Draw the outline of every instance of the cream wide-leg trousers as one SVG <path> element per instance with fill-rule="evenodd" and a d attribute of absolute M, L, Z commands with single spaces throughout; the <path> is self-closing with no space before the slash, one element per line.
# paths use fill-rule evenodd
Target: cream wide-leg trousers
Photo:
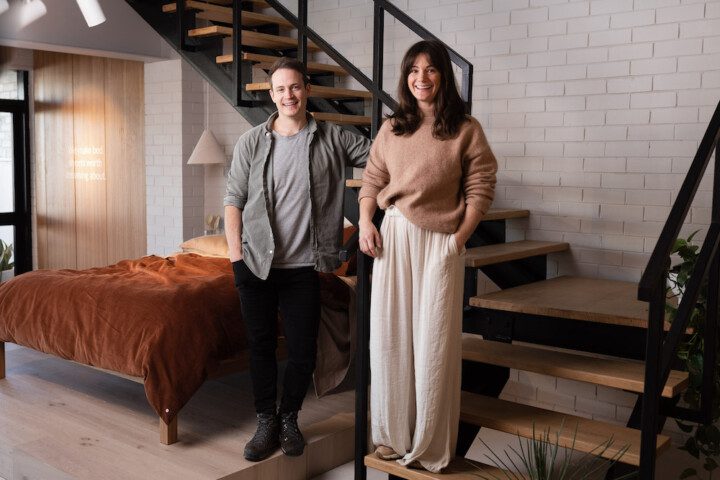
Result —
<path fill-rule="evenodd" d="M 370 314 L 371 424 L 373 444 L 389 446 L 402 457 L 398 462 L 405 466 L 416 460 L 427 470 L 437 473 L 454 457 L 460 411 L 462 297 L 463 291 L 464 249 L 459 252 L 453 235 L 425 230 L 411 223 L 392 205 L 387 209 L 381 229 L 383 249 L 374 262 Z"/>

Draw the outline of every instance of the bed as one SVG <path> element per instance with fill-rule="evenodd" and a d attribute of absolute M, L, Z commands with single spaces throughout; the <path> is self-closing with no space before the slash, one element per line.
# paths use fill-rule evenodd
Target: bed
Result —
<path fill-rule="evenodd" d="M 119 262 L 110 266 L 85 270 L 39 270 L 20 275 L 0 286 L 0 378 L 5 378 L 4 343 L 10 342 L 119 375 L 143 383 L 148 402 L 159 417 L 160 441 L 168 445 L 177 441 L 177 418 L 180 411 L 206 379 L 238 371 L 247 368 L 246 340 L 231 265 L 226 257 L 227 247 L 222 236 L 195 238 L 183 244 L 183 252 L 169 257 L 148 256 Z M 318 344 L 318 364 L 314 379 L 316 393 L 321 396 L 336 387 L 346 375 L 354 347 L 351 334 L 353 327 L 352 288 L 338 275 L 321 273 L 321 325 Z M 338 273 L 347 274 L 349 265 L 345 264 Z"/>

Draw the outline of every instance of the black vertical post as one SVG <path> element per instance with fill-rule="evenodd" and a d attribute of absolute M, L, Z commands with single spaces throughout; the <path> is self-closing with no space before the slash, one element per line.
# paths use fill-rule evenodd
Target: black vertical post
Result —
<path fill-rule="evenodd" d="M 13 135 L 14 205 L 14 253 L 15 273 L 19 274 L 31 271 L 33 267 L 32 260 L 32 219 L 30 195 L 31 189 L 30 160 L 29 115 L 29 77 L 27 71 L 18 72 L 18 97 L 23 96 L 20 100 L 22 107 L 12 112 Z"/>
<path fill-rule="evenodd" d="M 233 35 L 232 39 L 233 43 L 233 77 L 235 89 L 234 93 L 236 106 L 242 104 L 243 83 L 242 70 L 242 8 L 240 0 L 233 0 Z"/>
<path fill-rule="evenodd" d="M 298 41 L 297 60 L 306 65 L 307 65 L 307 38 L 306 34 L 307 30 L 307 0 L 298 0 Z"/>
<path fill-rule="evenodd" d="M 187 39 L 187 27 L 188 29 L 186 10 L 186 0 L 176 0 L 176 11 L 178 22 L 178 26 L 179 44 L 181 50 L 188 50 Z"/>
<path fill-rule="evenodd" d="M 708 291 L 708 305 L 705 328 L 703 370 L 703 383 L 701 395 L 701 413 L 704 423 L 710 425 L 713 420 L 713 410 L 712 406 L 715 393 L 715 374 L 717 353 L 716 351 L 718 323 L 718 298 L 720 294 L 720 252 L 716 252 L 710 267 Z M 718 144 L 715 148 L 712 210 L 711 221 L 715 223 L 720 223 L 720 157 L 718 153 Z"/>
<path fill-rule="evenodd" d="M 356 372 L 355 407 L 355 480 L 366 480 L 366 468 L 364 464 L 364 457 L 366 453 L 368 433 L 368 393 L 369 371 L 369 305 L 370 299 L 369 268 L 371 259 L 358 250 L 357 255 L 357 270 L 358 280 L 356 296 L 357 308 Z"/>
<path fill-rule="evenodd" d="M 384 8 L 377 2 L 374 3 L 373 52 L 373 82 L 379 92 L 383 91 L 383 65 L 384 59 L 383 55 L 384 41 Z M 374 94 L 372 102 L 371 131 L 371 138 L 375 137 L 379 128 L 382 114 L 382 102 L 378 96 Z"/>
<path fill-rule="evenodd" d="M 641 424 L 641 442 L 639 478 L 643 480 L 653 480 L 655 467 L 660 391 L 660 378 L 662 338 L 665 314 L 665 284 L 668 266 L 666 265 L 662 275 L 656 281 L 654 292 L 649 304 L 649 315 L 647 333 L 645 376 Z"/>
<path fill-rule="evenodd" d="M 463 66 L 462 70 L 462 74 L 461 97 L 466 105 L 466 111 L 469 115 L 472 110 L 472 93 L 473 71 L 473 64 L 468 62 Z"/>

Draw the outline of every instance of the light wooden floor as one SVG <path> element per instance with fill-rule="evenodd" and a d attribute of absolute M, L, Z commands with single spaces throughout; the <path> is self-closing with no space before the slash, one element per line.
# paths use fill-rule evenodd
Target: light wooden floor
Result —
<path fill-rule="evenodd" d="M 262 463 L 246 462 L 242 456 L 243 447 L 254 431 L 255 421 L 248 374 L 238 374 L 206 382 L 179 415 L 179 443 L 169 446 L 159 444 L 157 418 L 147 402 L 142 385 L 7 343 L 7 377 L 0 381 L 0 476 L 8 480 L 112 480 L 151 479 L 296 480 L 311 478 L 350 461 L 353 455 L 353 423 L 354 395 L 351 388 L 318 400 L 310 392 L 298 419 L 308 441 L 305 454 L 294 459 L 279 453 Z"/>

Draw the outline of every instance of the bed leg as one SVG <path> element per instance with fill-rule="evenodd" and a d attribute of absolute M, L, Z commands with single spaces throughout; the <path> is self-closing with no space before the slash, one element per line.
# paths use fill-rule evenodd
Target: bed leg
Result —
<path fill-rule="evenodd" d="M 178 420 L 176 415 L 170 423 L 171 424 L 166 424 L 162 418 L 159 418 L 160 442 L 166 445 L 170 445 L 177 442 L 177 426 Z"/>
<path fill-rule="evenodd" d="M 5 344 L 4 342 L 0 342 L 0 379 L 4 379 L 6 375 L 5 362 Z"/>

